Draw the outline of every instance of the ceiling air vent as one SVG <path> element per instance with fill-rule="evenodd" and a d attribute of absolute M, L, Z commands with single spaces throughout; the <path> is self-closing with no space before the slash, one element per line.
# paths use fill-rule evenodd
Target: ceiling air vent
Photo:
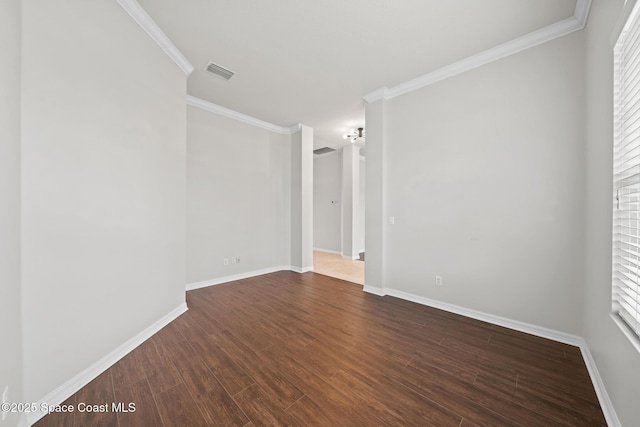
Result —
<path fill-rule="evenodd" d="M 315 153 L 313 154 L 319 155 L 331 152 L 336 151 L 335 149 L 328 147 L 322 147 L 324 148 L 320 148 L 313 151 Z"/>
<path fill-rule="evenodd" d="M 206 71 L 212 74 L 225 80 L 231 79 L 235 74 L 234 72 L 212 62 L 211 62 L 206 66 L 205 71 Z"/>

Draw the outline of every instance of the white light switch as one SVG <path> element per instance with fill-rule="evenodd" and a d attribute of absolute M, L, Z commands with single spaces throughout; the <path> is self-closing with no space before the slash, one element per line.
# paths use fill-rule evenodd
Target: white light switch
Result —
<path fill-rule="evenodd" d="M 393 225 L 394 223 L 395 225 L 395 218 L 394 216 L 390 216 L 389 219 L 389 224 Z"/>

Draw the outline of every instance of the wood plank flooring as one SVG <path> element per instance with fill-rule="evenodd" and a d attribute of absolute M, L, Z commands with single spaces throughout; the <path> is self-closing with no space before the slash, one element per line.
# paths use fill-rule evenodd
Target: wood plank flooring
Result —
<path fill-rule="evenodd" d="M 607 426 L 580 352 L 577 348 L 390 297 L 378 297 L 364 293 L 359 285 L 313 273 L 280 272 L 188 292 L 187 299 L 189 310 L 66 401 L 70 404 L 135 403 L 135 412 L 51 414 L 39 421 L 36 426 L 259 426 L 268 425 L 307 426 Z"/>

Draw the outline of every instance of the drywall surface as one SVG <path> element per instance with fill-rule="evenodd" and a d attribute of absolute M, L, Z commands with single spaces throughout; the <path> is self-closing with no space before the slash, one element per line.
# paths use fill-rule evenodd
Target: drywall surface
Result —
<path fill-rule="evenodd" d="M 365 174 L 366 163 L 365 158 L 361 156 L 360 158 L 359 177 L 359 211 L 358 228 L 356 236 L 356 248 L 359 252 L 363 252 L 365 247 L 365 210 L 366 204 L 365 200 L 366 182 L 366 172 Z"/>
<path fill-rule="evenodd" d="M 359 168 L 360 164 L 359 146 L 352 144 L 342 148 L 342 156 L 342 257 L 348 259 L 357 259 L 359 255 L 359 250 L 357 236 L 359 229 L 359 223 L 360 215 L 359 210 L 360 206 L 359 199 L 360 186 L 359 182 L 360 174 Z"/>
<path fill-rule="evenodd" d="M 288 165 L 285 153 L 289 148 L 290 135 L 282 135 L 215 114 L 190 105 L 188 109 L 187 176 L 187 283 L 191 284 L 234 275 L 287 265 L 289 256 L 285 256 L 285 232 L 288 227 L 282 220 L 288 210 L 289 193 L 285 189 L 286 176 L 284 172 Z M 232 257 L 240 258 L 240 262 L 233 263 Z M 225 258 L 229 264 L 224 265 Z"/>
<path fill-rule="evenodd" d="M 640 411 L 637 398 L 640 394 L 640 354 L 610 317 L 611 305 L 613 175 L 613 65 L 611 35 L 622 8 L 623 0 L 611 1 L 595 0 L 592 4 L 588 25 L 585 31 L 586 41 L 586 142 L 586 168 L 585 183 L 587 191 L 584 212 L 586 217 L 585 228 L 585 246 L 586 250 L 584 301 L 584 334 L 619 419 L 623 426 L 640 426 Z"/>
<path fill-rule="evenodd" d="M 387 101 L 385 115 L 386 168 L 383 177 L 386 189 L 383 218 L 394 216 L 395 224 L 386 224 L 383 283 L 386 287 L 472 309 L 573 334 L 581 334 L 583 270 L 584 134 L 583 106 L 584 102 L 583 35 L 576 33 L 516 54 L 424 88 Z M 377 176 L 378 161 L 373 162 L 378 150 L 370 147 L 372 123 L 367 115 L 367 201 L 377 200 L 369 193 L 370 175 Z M 435 286 L 435 275 L 442 276 L 444 286 Z"/>
<path fill-rule="evenodd" d="M 22 256 L 25 401 L 36 402 L 185 302 L 186 120 L 186 76 L 115 1 L 54 0 L 45 2 L 23 1 L 22 100 Z"/>
<path fill-rule="evenodd" d="M 314 248 L 320 250 L 341 253 L 341 202 L 342 157 L 340 151 L 335 151 L 324 155 L 314 156 L 314 177 L 313 181 L 314 191 Z"/>
<path fill-rule="evenodd" d="M 367 164 L 365 190 L 366 203 L 365 216 L 366 227 L 365 234 L 365 287 L 377 293 L 382 293 L 385 286 L 390 287 L 391 284 L 385 283 L 385 270 L 387 261 L 386 252 L 387 217 L 388 211 L 386 201 L 388 189 L 387 170 L 388 166 L 387 121 L 387 101 L 382 99 L 365 106 L 365 115 L 367 127 Z"/>
<path fill-rule="evenodd" d="M 290 230 L 291 242 L 290 248 L 291 252 L 291 265 L 295 271 L 302 272 L 311 271 L 313 267 L 313 129 L 301 124 L 299 131 L 290 136 L 290 163 L 289 167 L 291 180 L 290 191 L 290 198 L 291 226 Z"/>
<path fill-rule="evenodd" d="M 314 157 L 314 248 L 331 252 L 342 253 L 342 234 L 344 230 L 341 218 L 342 206 L 342 183 L 343 173 L 342 156 L 340 151 Z M 366 163 L 364 157 L 359 156 L 358 209 L 357 218 L 353 218 L 356 226 L 355 235 L 355 251 L 360 252 L 364 251 L 365 239 L 365 169 Z"/>
<path fill-rule="evenodd" d="M 2 340 L 0 347 L 0 394 L 9 386 L 9 398 L 11 402 L 22 402 L 22 354 L 21 331 L 20 240 L 20 50 L 21 30 L 20 1 L 15 0 L 0 1 L 0 50 L 4 58 L 0 62 L 0 198 L 1 202 L 0 217 L 0 336 Z M 7 425 L 18 425 L 18 414 L 10 413 L 6 421 Z"/>

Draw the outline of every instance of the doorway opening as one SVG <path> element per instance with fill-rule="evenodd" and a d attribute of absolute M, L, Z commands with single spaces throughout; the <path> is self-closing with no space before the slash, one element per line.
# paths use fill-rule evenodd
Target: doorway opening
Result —
<path fill-rule="evenodd" d="M 314 272 L 320 274 L 326 275 L 358 284 L 364 285 L 364 269 L 365 263 L 359 259 L 355 260 L 344 259 L 340 254 L 331 253 L 314 250 Z"/>
<path fill-rule="evenodd" d="M 313 262 L 314 272 L 358 284 L 364 286 L 365 250 L 365 158 L 359 147 L 347 146 L 337 150 L 314 155 L 313 177 L 314 231 L 313 239 L 314 257 Z"/>

